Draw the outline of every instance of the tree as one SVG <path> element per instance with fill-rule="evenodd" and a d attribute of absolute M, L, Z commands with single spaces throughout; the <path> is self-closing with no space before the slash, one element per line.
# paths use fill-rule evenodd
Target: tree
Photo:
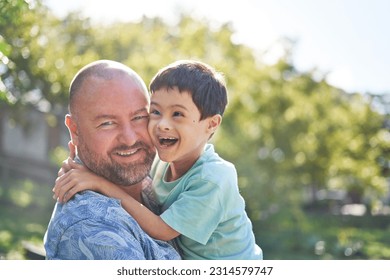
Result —
<path fill-rule="evenodd" d="M 384 116 L 374 111 L 370 103 L 359 94 L 350 94 L 329 85 L 324 80 L 318 81 L 314 78 L 314 73 L 298 73 L 285 56 L 276 64 L 253 71 L 252 87 L 231 104 L 222 126 L 223 130 L 219 137 L 219 147 L 239 168 L 241 184 L 251 206 L 259 217 L 277 206 L 289 209 L 301 205 L 303 201 L 302 194 L 307 187 L 314 192 L 323 189 L 339 189 L 346 190 L 354 202 L 362 202 L 362 198 L 370 198 L 375 202 L 386 194 L 388 186 L 381 167 L 378 163 L 389 145 L 389 132 L 383 128 Z"/>
<path fill-rule="evenodd" d="M 387 185 L 381 162 L 386 161 L 389 142 L 387 130 L 383 127 L 384 115 L 373 110 L 371 101 L 358 94 L 347 93 L 329 85 L 323 76 L 319 81 L 315 72 L 301 73 L 296 70 L 291 62 L 292 45 L 284 45 L 286 55 L 273 65 L 265 65 L 252 49 L 244 45 L 234 43 L 232 27 L 228 22 L 212 29 L 209 22 L 197 20 L 187 15 L 181 15 L 177 23 L 171 26 L 159 18 L 144 18 L 138 22 L 115 22 L 109 25 L 100 25 L 76 12 L 68 15 L 61 20 L 52 15 L 39 1 L 7 0 L 1 3 L 0 39 L 3 67 L 1 74 L 1 106 L 11 107 L 15 115 L 24 108 L 32 106 L 58 119 L 62 118 L 67 101 L 68 87 L 73 76 L 82 66 L 96 59 L 110 59 L 122 62 L 130 66 L 142 76 L 147 84 L 159 68 L 178 59 L 198 59 L 210 64 L 225 74 L 229 92 L 229 104 L 220 130 L 213 139 L 217 146 L 217 151 L 236 164 L 241 188 L 247 199 L 249 207 L 256 217 L 265 215 L 276 206 L 289 205 L 298 209 L 303 202 L 302 194 L 306 188 L 316 191 L 336 188 L 346 190 L 355 201 L 360 201 L 364 198 L 377 199 L 384 195 Z"/>

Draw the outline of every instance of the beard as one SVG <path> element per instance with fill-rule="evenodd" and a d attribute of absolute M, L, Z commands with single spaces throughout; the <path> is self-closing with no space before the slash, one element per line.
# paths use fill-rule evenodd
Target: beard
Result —
<path fill-rule="evenodd" d="M 78 154 L 83 163 L 93 172 L 98 175 L 101 176 L 117 185 L 128 186 L 139 183 L 149 175 L 153 161 L 156 155 L 155 150 L 143 142 L 137 142 L 131 146 L 122 145 L 114 148 L 113 150 L 109 152 L 106 158 L 99 154 L 92 151 L 85 143 L 81 136 L 78 148 Z M 126 164 L 119 163 L 110 156 L 113 152 L 124 151 L 136 148 L 141 150 L 137 152 L 144 152 L 145 155 L 142 160 Z"/>

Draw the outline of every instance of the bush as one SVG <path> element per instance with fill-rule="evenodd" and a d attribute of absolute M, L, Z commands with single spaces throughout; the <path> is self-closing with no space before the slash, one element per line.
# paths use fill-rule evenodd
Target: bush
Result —
<path fill-rule="evenodd" d="M 54 201 L 52 198 L 52 191 L 50 186 L 36 184 L 29 180 L 11 180 L 7 186 L 0 184 L 0 218 L 1 222 L 0 237 L 0 258 L 5 259 L 24 259 L 23 242 L 27 241 L 41 247 L 43 246 L 43 237 L 51 215 L 54 205 Z"/>
<path fill-rule="evenodd" d="M 390 259 L 390 238 L 388 231 L 390 228 L 390 216 L 363 216 L 359 217 L 312 213 L 306 213 L 300 218 L 299 223 L 291 214 L 283 213 L 285 214 L 275 215 L 264 221 L 258 221 L 254 223 L 254 228 L 258 242 L 263 249 L 265 259 L 299 259 L 303 260 L 330 259 L 340 260 L 345 259 L 353 260 L 360 259 L 374 260 L 383 259 Z"/>

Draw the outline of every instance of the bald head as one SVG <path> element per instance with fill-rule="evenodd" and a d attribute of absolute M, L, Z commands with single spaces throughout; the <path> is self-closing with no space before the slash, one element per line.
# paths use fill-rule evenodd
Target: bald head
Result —
<path fill-rule="evenodd" d="M 87 65 L 82 68 L 75 76 L 70 85 L 69 106 L 69 110 L 71 114 L 75 114 L 75 101 L 80 93 L 81 94 L 84 82 L 91 79 L 99 79 L 105 81 L 116 79 L 130 78 L 139 89 L 147 94 L 147 88 L 144 82 L 140 76 L 133 70 L 127 66 L 121 63 L 115 61 L 107 60 L 98 60 Z"/>

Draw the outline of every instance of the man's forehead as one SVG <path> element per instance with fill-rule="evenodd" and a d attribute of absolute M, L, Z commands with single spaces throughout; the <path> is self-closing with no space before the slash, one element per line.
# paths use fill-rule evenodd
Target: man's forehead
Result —
<path fill-rule="evenodd" d="M 142 98 L 149 99 L 149 95 L 146 89 L 140 83 L 128 76 L 119 76 L 108 80 L 97 77 L 90 77 L 84 81 L 79 93 L 78 96 L 81 97 L 83 96 L 89 98 L 104 98 L 108 97 L 113 98 L 119 97 L 135 99 L 136 98 Z"/>
<path fill-rule="evenodd" d="M 90 116 L 94 119 L 98 116 L 114 116 L 118 117 L 123 116 L 129 116 L 137 114 L 144 111 L 148 113 L 149 107 L 149 97 L 140 90 L 138 89 L 127 90 L 117 89 L 112 89 L 106 84 L 103 90 L 101 84 L 95 84 L 87 87 L 88 92 L 82 92 L 74 104 L 74 113 L 89 112 Z"/>

